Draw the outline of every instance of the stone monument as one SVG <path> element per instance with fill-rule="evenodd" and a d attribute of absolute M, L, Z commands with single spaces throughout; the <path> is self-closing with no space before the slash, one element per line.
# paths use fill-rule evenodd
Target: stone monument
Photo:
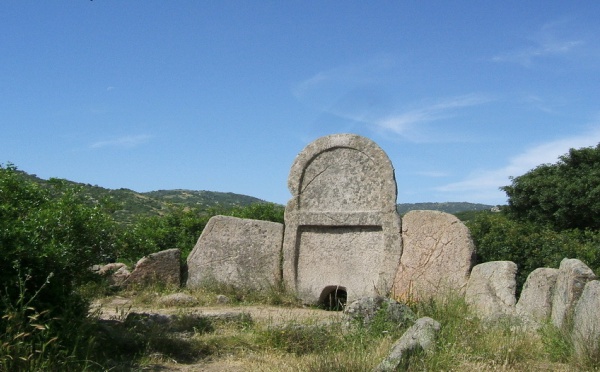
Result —
<path fill-rule="evenodd" d="M 387 295 L 390 291 L 402 252 L 401 235 L 401 221 L 396 209 L 397 190 L 393 166 L 387 155 L 379 146 L 369 139 L 354 134 L 336 134 L 320 138 L 308 145 L 296 158 L 292 166 L 288 180 L 288 187 L 292 196 L 285 209 L 285 229 L 283 249 L 283 278 L 287 287 L 296 291 L 300 299 L 307 304 L 324 304 L 329 301 L 350 301 L 364 296 Z"/>

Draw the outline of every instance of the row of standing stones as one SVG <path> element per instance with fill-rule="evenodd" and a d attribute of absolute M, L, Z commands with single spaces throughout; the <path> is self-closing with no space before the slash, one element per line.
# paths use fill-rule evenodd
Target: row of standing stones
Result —
<path fill-rule="evenodd" d="M 517 265 L 509 261 L 487 262 L 471 267 L 474 248 L 464 224 L 450 214 L 433 211 L 412 211 L 403 218 L 403 236 L 404 248 L 394 286 L 388 295 L 396 299 L 416 301 L 445 296 L 452 292 L 464 295 L 466 301 L 478 315 L 487 320 L 514 319 L 527 328 L 536 329 L 549 320 L 558 328 L 571 330 L 577 353 L 584 353 L 600 348 L 600 282 L 590 268 L 578 259 L 564 259 L 558 268 L 538 268 L 528 276 L 518 301 L 515 297 Z M 152 254 L 139 260 L 131 274 L 124 264 L 110 264 L 96 268 L 99 274 L 108 275 L 113 284 L 120 286 L 145 285 L 156 283 L 179 286 L 182 282 L 190 288 L 198 287 L 210 280 L 254 290 L 265 290 L 281 283 L 281 273 L 278 255 L 265 250 L 267 238 L 275 231 L 281 233 L 279 224 L 269 222 L 221 216 L 215 216 L 210 222 L 187 260 L 187 279 L 182 273 L 179 249 L 171 249 Z M 412 226 L 428 232 L 425 239 L 413 240 L 411 236 Z M 349 303 L 358 300 L 347 293 Z"/>
<path fill-rule="evenodd" d="M 600 335 L 599 291 L 600 286 L 591 270 L 578 260 L 564 260 L 558 269 L 538 269 L 529 276 L 518 303 L 515 297 L 517 265 L 511 262 L 489 262 L 473 267 L 475 250 L 468 228 L 453 215 L 434 211 L 412 211 L 400 218 L 396 210 L 397 188 L 393 166 L 384 151 L 371 140 L 354 134 L 336 134 L 320 138 L 308 145 L 294 160 L 288 179 L 288 187 L 292 196 L 286 207 L 284 224 L 215 215 L 208 223 L 187 260 L 185 284 L 190 289 L 212 281 L 254 290 L 283 287 L 294 292 L 305 304 L 320 304 L 342 301 L 351 302 L 366 297 L 390 296 L 401 301 L 419 301 L 455 293 L 465 297 L 466 302 L 484 318 L 518 317 L 534 327 L 548 317 L 560 328 L 571 327 L 578 350 L 597 346 Z M 158 268 L 162 256 L 173 260 L 168 267 L 179 271 L 179 254 L 171 250 L 151 255 L 141 260 L 129 277 L 122 267 L 121 277 L 126 285 L 138 283 L 152 277 L 160 277 L 168 271 Z M 159 279 L 161 283 L 179 283 L 181 273 Z"/>

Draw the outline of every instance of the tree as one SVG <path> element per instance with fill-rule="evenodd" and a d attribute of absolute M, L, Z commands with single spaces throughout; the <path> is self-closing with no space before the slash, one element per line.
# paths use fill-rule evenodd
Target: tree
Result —
<path fill-rule="evenodd" d="M 511 217 L 520 220 L 525 220 L 552 227 L 556 230 L 573 229 L 600 229 L 600 143 L 596 146 L 578 149 L 570 149 L 568 153 L 560 157 L 556 164 L 543 164 L 519 177 L 511 178 L 513 184 L 501 188 L 509 197 L 507 212 Z"/>
<path fill-rule="evenodd" d="M 474 219 L 467 223 L 477 248 L 477 263 L 506 260 L 515 262 L 518 266 L 517 281 L 517 292 L 519 292 L 527 277 L 535 269 L 541 267 L 558 267 L 562 259 L 566 257 L 580 259 L 596 272 L 600 269 L 600 232 L 586 231 L 576 229 L 557 231 L 547 226 L 540 225 L 527 221 L 518 221 L 510 218 L 503 213 L 481 213 Z"/>

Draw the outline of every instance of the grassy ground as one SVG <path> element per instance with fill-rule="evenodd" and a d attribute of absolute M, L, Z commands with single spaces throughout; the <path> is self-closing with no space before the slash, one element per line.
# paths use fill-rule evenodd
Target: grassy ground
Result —
<path fill-rule="evenodd" d="M 90 317 L 90 329 L 95 334 L 90 355 L 94 362 L 76 364 L 78 369 L 122 371 L 136 370 L 177 371 L 369 371 L 379 364 L 408 326 L 399 326 L 380 318 L 369 328 L 358 325 L 347 327 L 340 313 L 300 306 L 292 296 L 277 288 L 259 294 L 220 286 L 210 286 L 197 290 L 184 292 L 196 299 L 196 305 L 185 307 L 167 307 L 158 300 L 175 290 L 166 287 L 115 293 L 97 298 L 95 310 Z M 401 370 L 411 371 L 549 371 L 600 370 L 599 358 L 576 358 L 568 336 L 547 324 L 538 332 L 527 331 L 508 323 L 488 324 L 477 318 L 460 298 L 409 304 L 418 317 L 429 316 L 442 324 L 433 352 L 413 354 Z M 133 314 L 151 313 L 175 315 L 175 320 L 168 324 L 146 321 L 142 314 L 134 318 Z M 225 294 L 231 300 L 224 305 L 217 300 L 217 294 Z M 10 350 L 10 341 L 5 336 L 2 340 L 4 350 Z M 42 365 L 53 371 L 53 363 L 42 361 Z M 33 350 L 30 358 L 37 358 Z"/>
<path fill-rule="evenodd" d="M 121 294 L 132 299 L 127 304 L 129 310 L 178 314 L 184 323 L 186 314 L 211 313 L 248 313 L 249 317 L 239 317 L 228 320 L 206 320 L 207 324 L 193 326 L 186 332 L 169 332 L 159 328 L 141 330 L 138 325 L 137 334 L 128 329 L 118 336 L 128 338 L 135 333 L 139 347 L 134 352 L 137 367 L 149 370 L 192 370 L 200 368 L 211 371 L 367 371 L 372 369 L 386 356 L 395 340 L 401 336 L 406 328 L 384 322 L 367 328 L 358 326 L 345 327 L 339 313 L 315 309 L 303 309 L 286 293 L 252 294 L 228 288 L 212 287 L 186 292 L 198 300 L 199 306 L 167 309 L 156 306 L 157 300 L 164 292 L 148 291 Z M 413 354 L 403 370 L 414 371 L 544 371 L 600 370 L 598 360 L 576 358 L 568 337 L 548 324 L 537 332 L 527 331 L 508 323 L 488 324 L 473 315 L 461 298 L 451 298 L 445 300 L 409 304 L 418 316 L 430 316 L 442 324 L 434 352 Z M 227 304 L 217 304 L 216 297 L 218 293 L 225 293 L 232 301 Z M 132 367 L 115 363 L 113 370 Z M 120 340 L 119 344 L 131 344 L 132 340 Z"/>

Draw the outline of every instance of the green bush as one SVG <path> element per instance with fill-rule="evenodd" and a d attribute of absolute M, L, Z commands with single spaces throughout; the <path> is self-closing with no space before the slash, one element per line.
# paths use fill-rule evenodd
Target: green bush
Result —
<path fill-rule="evenodd" d="M 44 309 L 54 308 L 58 312 L 66 301 L 71 299 L 75 287 L 90 279 L 89 267 L 114 255 L 116 239 L 116 225 L 100 204 L 91 207 L 85 205 L 78 194 L 77 189 L 69 186 L 58 180 L 53 180 L 46 189 L 33 182 L 27 180 L 11 165 L 0 167 L 0 248 L 2 252 L 0 259 L 0 281 L 3 285 L 2 293 L 13 300 L 19 297 L 19 278 L 25 275 L 31 277 L 26 283 L 28 293 L 33 293 L 48 281 L 50 281 L 36 299 L 36 306 L 42 304 Z"/>
<path fill-rule="evenodd" d="M 82 325 L 86 320 L 88 307 L 85 299 L 78 295 L 77 287 L 91 279 L 90 266 L 114 255 L 116 239 L 116 225 L 101 203 L 89 207 L 81 197 L 77 188 L 73 188 L 58 180 L 51 180 L 45 188 L 27 179 L 11 164 L 5 167 L 0 166 L 0 286 L 0 312 L 3 316 L 0 323 L 2 367 L 13 366 L 18 370 L 59 369 L 81 369 L 81 363 L 72 364 L 85 352 L 83 345 L 92 341 L 92 334 L 86 334 Z"/>
<path fill-rule="evenodd" d="M 535 269 L 541 267 L 558 267 L 563 258 L 577 258 L 581 260 L 596 272 L 600 272 L 600 233 L 586 230 L 571 229 L 571 230 L 556 231 L 546 225 L 540 225 L 533 222 L 515 220 L 502 213 L 485 213 L 479 215 L 476 219 L 468 223 L 473 239 L 477 248 L 477 263 L 505 260 L 512 261 L 518 265 L 517 284 L 517 291 L 519 292 L 527 277 Z"/>
<path fill-rule="evenodd" d="M 556 230 L 571 229 L 600 229 L 600 144 L 595 147 L 576 149 L 570 149 L 568 153 L 562 156 L 556 164 L 543 164 L 521 176 L 512 179 L 512 184 L 501 188 L 509 198 L 508 213 L 516 219 L 527 221 L 542 225 L 547 225 Z"/>

